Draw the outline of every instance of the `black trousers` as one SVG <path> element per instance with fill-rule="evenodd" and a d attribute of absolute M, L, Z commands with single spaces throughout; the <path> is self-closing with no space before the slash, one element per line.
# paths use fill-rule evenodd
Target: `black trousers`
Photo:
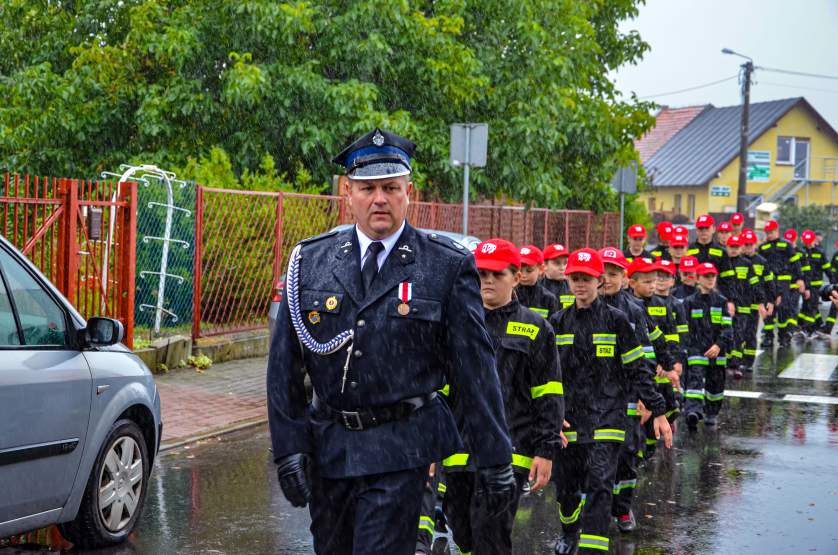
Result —
<path fill-rule="evenodd" d="M 611 514 L 616 517 L 626 515 L 630 512 L 633 498 L 637 485 L 638 474 L 637 469 L 639 461 L 638 452 L 643 451 L 643 445 L 646 435 L 639 423 L 639 418 L 631 418 L 625 442 L 620 446 L 614 484 Z"/>
<path fill-rule="evenodd" d="M 789 288 L 783 293 L 781 305 L 777 308 L 779 309 L 778 322 L 778 337 L 787 338 L 798 328 L 798 319 L 799 307 L 801 296 L 798 290 Z"/>
<path fill-rule="evenodd" d="M 818 288 L 812 288 L 809 299 L 803 299 L 801 309 L 798 315 L 798 321 L 801 328 L 806 332 L 811 333 L 821 328 L 823 324 L 822 317 L 820 311 L 820 299 L 818 293 Z"/>
<path fill-rule="evenodd" d="M 439 529 L 444 532 L 439 526 L 444 526 L 444 517 L 439 523 L 437 507 L 441 508 L 446 492 L 447 486 L 444 476 L 444 468 L 441 462 L 437 464 L 434 478 L 426 481 L 423 491 L 419 520 L 419 525 L 415 553 L 431 553 L 434 534 Z"/>
<path fill-rule="evenodd" d="M 758 310 L 752 308 L 752 312 L 748 315 L 747 324 L 745 331 L 745 338 L 743 348 L 743 358 L 742 362 L 744 367 L 752 368 L 754 364 L 757 348 L 757 335 L 760 317 Z"/>
<path fill-rule="evenodd" d="M 423 488 L 427 478 L 428 467 L 354 478 L 328 479 L 319 477 L 315 468 L 312 474 L 312 497 L 310 505 L 311 525 L 315 552 L 320 555 L 414 555 Z"/>
<path fill-rule="evenodd" d="M 561 525 L 565 533 L 575 533 L 580 530 L 579 553 L 598 553 L 607 552 L 609 547 L 609 528 L 611 520 L 613 490 L 621 442 L 599 441 L 590 443 L 570 444 L 567 448 L 559 450 L 556 455 L 553 468 L 553 480 L 556 487 Z"/>
<path fill-rule="evenodd" d="M 833 304 L 831 304 L 829 312 L 822 329 L 826 333 L 831 334 L 833 328 L 835 324 L 838 317 L 838 308 Z"/>
<path fill-rule="evenodd" d="M 476 495 L 477 485 L 476 473 L 468 471 L 448 472 L 446 476 L 447 489 L 443 505 L 445 514 L 451 529 L 454 541 L 462 553 L 472 553 L 476 555 L 508 555 L 512 553 L 512 532 L 522 487 L 528 476 L 520 472 L 515 472 L 517 487 L 512 501 L 502 513 L 493 515 L 488 513 L 480 497 Z"/>
<path fill-rule="evenodd" d="M 717 363 L 717 359 L 712 359 L 705 364 L 689 364 L 688 379 L 685 392 L 686 402 L 685 413 L 697 413 L 700 417 L 706 415 L 718 415 L 723 400 L 726 375 L 725 365 Z"/>

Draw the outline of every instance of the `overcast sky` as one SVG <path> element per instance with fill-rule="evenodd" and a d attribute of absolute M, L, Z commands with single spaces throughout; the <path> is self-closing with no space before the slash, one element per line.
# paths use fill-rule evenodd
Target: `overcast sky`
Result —
<path fill-rule="evenodd" d="M 709 103 L 719 106 L 735 105 L 740 103 L 739 85 L 735 78 L 719 84 L 684 93 L 658 96 L 660 94 L 701 85 L 736 75 L 743 59 L 720 53 L 722 48 L 727 47 L 753 58 L 756 66 L 838 76 L 838 0 L 647 0 L 637 19 L 623 23 L 623 30 L 636 29 L 652 48 L 637 66 L 627 66 L 616 74 L 617 85 L 624 92 L 633 91 L 640 97 L 655 95 L 651 100 L 672 107 Z M 752 102 L 803 96 L 825 117 L 834 128 L 838 128 L 838 80 L 809 78 L 756 70 L 751 95 Z"/>

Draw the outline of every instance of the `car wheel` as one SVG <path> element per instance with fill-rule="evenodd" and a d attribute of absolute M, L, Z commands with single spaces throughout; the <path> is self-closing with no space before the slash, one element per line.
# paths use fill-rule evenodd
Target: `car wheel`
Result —
<path fill-rule="evenodd" d="M 138 425 L 129 420 L 119 420 L 112 427 L 98 455 L 87 484 L 79 511 L 74 521 L 61 525 L 61 531 L 65 538 L 81 548 L 103 547 L 123 542 L 132 531 L 141 514 L 147 490 L 147 481 L 150 471 L 150 461 L 144 437 Z"/>

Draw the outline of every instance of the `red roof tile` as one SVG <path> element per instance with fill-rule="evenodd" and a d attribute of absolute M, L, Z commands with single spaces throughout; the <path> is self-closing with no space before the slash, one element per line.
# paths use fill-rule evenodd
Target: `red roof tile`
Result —
<path fill-rule="evenodd" d="M 638 150 L 642 164 L 647 161 L 677 133 L 686 126 L 696 117 L 711 105 L 692 106 L 680 108 L 672 108 L 664 107 L 656 116 L 656 125 L 646 135 L 635 141 L 635 148 Z"/>

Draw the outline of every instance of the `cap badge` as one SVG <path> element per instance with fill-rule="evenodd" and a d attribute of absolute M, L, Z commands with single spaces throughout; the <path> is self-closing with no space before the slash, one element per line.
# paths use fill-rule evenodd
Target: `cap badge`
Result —
<path fill-rule="evenodd" d="M 587 262 L 591 260 L 591 256 L 589 253 L 585 252 L 581 252 L 577 254 L 577 259 L 582 262 Z"/>
<path fill-rule="evenodd" d="M 311 311 L 308 315 L 308 319 L 311 324 L 315 325 L 319 323 L 320 321 L 320 316 L 318 311 Z"/>
<path fill-rule="evenodd" d="M 372 141 L 375 146 L 380 147 L 384 144 L 385 140 L 382 134 L 377 130 L 372 139 Z"/>
<path fill-rule="evenodd" d="M 614 249 L 608 249 L 604 251 L 603 252 L 604 257 L 609 258 L 617 258 L 617 251 Z"/>
<path fill-rule="evenodd" d="M 326 300 L 325 305 L 328 310 L 334 310 L 338 305 L 338 301 L 336 297 L 335 296 L 331 296 Z"/>
<path fill-rule="evenodd" d="M 481 248 L 481 253 L 485 254 L 489 254 L 493 253 L 496 249 L 497 248 L 495 244 L 493 243 L 484 243 Z"/>
<path fill-rule="evenodd" d="M 521 254 L 523 255 L 527 255 L 531 253 L 531 251 L 529 248 L 523 247 L 525 248 L 521 248 L 520 253 Z"/>

